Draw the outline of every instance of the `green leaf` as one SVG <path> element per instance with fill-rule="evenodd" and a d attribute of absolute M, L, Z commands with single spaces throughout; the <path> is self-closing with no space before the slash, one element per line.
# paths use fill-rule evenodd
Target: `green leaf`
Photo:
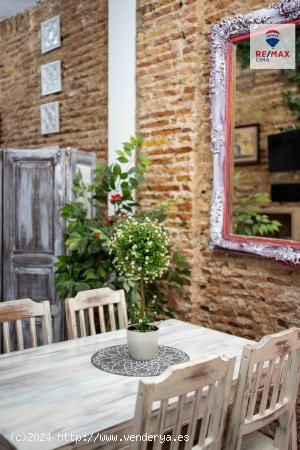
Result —
<path fill-rule="evenodd" d="M 66 244 L 69 249 L 74 251 L 76 250 L 81 253 L 82 253 L 85 251 L 87 243 L 83 236 L 78 233 L 74 233 L 66 240 Z"/>
<path fill-rule="evenodd" d="M 97 279 L 98 278 L 96 273 L 94 269 L 88 269 L 83 272 L 83 277 L 84 277 L 86 281 L 93 280 Z"/>
<path fill-rule="evenodd" d="M 130 161 L 128 159 L 123 156 L 121 156 L 117 158 L 119 162 L 123 163 L 127 163 Z"/>
<path fill-rule="evenodd" d="M 139 184 L 139 183 L 135 178 L 131 177 L 130 179 L 129 177 L 129 182 L 131 185 L 132 186 L 135 188 L 137 188 Z"/>
<path fill-rule="evenodd" d="M 132 136 L 130 138 L 130 143 L 132 147 L 134 147 L 138 144 L 137 143 L 136 139 Z"/>
<path fill-rule="evenodd" d="M 141 135 L 139 135 L 136 141 L 136 143 L 137 147 L 141 147 L 144 143 L 144 137 Z"/>
<path fill-rule="evenodd" d="M 122 171 L 120 165 L 116 164 L 115 165 L 113 169 L 113 171 L 116 176 L 120 176 L 122 173 Z"/>

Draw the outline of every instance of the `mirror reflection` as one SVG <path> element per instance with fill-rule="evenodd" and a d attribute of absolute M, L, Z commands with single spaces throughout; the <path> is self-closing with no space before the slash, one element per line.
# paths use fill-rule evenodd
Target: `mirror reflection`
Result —
<path fill-rule="evenodd" d="M 231 151 L 233 172 L 231 177 L 232 181 L 231 230 L 233 234 L 300 241 L 300 77 L 300 29 L 298 26 L 296 34 L 296 70 L 251 70 L 249 56 L 250 39 L 240 41 L 234 46 L 233 59 L 234 75 L 233 79 L 232 147 Z"/>

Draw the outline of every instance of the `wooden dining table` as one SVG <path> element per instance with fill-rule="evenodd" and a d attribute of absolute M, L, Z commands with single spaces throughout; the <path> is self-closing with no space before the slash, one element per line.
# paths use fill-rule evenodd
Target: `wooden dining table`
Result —
<path fill-rule="evenodd" d="M 126 447 L 130 442 L 131 425 L 134 413 L 139 377 L 121 376 L 102 371 L 92 365 L 91 358 L 94 353 L 102 348 L 126 343 L 126 330 L 118 330 L 88 337 L 52 344 L 0 356 L 0 449 L 36 450 L 61 449 L 95 449 L 99 448 L 114 449 Z M 161 322 L 159 344 L 175 347 L 187 353 L 191 360 L 205 359 L 224 354 L 237 356 L 233 380 L 232 397 L 237 378 L 243 346 L 252 341 L 181 321 L 171 319 Z"/>

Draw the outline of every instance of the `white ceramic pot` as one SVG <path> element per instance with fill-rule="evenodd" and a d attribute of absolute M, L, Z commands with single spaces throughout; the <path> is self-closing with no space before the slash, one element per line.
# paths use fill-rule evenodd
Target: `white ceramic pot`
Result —
<path fill-rule="evenodd" d="M 136 360 L 141 361 L 151 360 L 156 352 L 158 345 L 159 328 L 154 331 L 142 332 L 130 329 L 130 326 L 127 330 L 127 336 L 128 350 L 131 357 Z"/>

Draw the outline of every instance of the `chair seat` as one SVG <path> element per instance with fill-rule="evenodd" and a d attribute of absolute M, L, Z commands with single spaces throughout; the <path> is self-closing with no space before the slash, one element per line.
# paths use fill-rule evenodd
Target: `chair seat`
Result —
<path fill-rule="evenodd" d="M 279 450 L 278 448 L 273 446 L 273 440 L 263 434 L 258 432 L 254 432 L 244 436 L 242 442 L 241 450 Z"/>

